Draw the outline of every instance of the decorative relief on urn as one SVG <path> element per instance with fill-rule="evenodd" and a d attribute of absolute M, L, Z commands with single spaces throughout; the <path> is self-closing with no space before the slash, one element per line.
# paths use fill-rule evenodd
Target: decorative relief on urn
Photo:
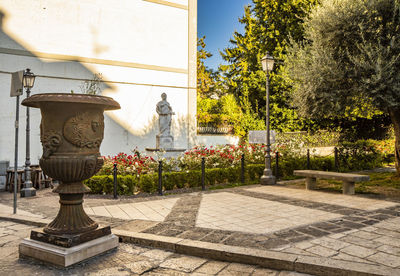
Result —
<path fill-rule="evenodd" d="M 61 133 L 53 130 L 50 130 L 45 132 L 42 128 L 42 123 L 40 127 L 41 129 L 41 133 L 40 138 L 43 148 L 43 155 L 42 157 L 46 159 L 54 153 L 55 153 L 62 143 L 62 137 Z"/>
<path fill-rule="evenodd" d="M 90 111 L 80 113 L 70 118 L 65 122 L 63 130 L 65 139 L 69 142 L 78 147 L 83 148 L 99 148 L 104 136 L 104 117 L 102 112 L 97 110 Z"/>

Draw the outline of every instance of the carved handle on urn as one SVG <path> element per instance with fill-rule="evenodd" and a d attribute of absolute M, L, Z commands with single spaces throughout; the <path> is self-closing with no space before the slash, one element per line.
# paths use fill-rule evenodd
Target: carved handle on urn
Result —
<path fill-rule="evenodd" d="M 43 147 L 43 156 L 41 156 L 45 159 L 49 158 L 52 154 L 56 152 L 59 147 L 62 143 L 62 137 L 58 132 L 51 130 L 46 133 L 43 133 L 43 129 L 41 135 L 41 140 Z"/>

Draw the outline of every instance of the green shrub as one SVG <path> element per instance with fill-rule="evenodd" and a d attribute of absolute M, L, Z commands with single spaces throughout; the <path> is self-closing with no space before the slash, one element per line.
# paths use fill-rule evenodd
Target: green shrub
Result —
<path fill-rule="evenodd" d="M 263 173 L 265 166 L 264 164 L 250 164 L 246 166 L 247 176 L 246 178 L 251 181 L 260 178 L 263 174 Z"/>
<path fill-rule="evenodd" d="M 143 192 L 150 193 L 157 191 L 158 187 L 158 175 L 156 174 L 145 174 L 140 177 L 139 186 L 139 190 Z"/>

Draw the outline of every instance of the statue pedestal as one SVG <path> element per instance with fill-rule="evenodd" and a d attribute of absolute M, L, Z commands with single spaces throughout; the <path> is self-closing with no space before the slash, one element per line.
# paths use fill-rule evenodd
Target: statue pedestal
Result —
<path fill-rule="evenodd" d="M 181 154 L 186 151 L 186 149 L 178 148 L 161 149 L 157 148 L 146 148 L 147 155 L 153 157 L 154 159 L 158 159 L 157 158 L 156 152 L 162 151 L 165 152 L 163 157 L 167 158 L 168 159 L 173 157 L 174 158 L 178 157 Z"/>
<path fill-rule="evenodd" d="M 169 135 L 167 136 L 157 135 L 156 138 L 156 148 L 158 149 L 162 148 L 163 149 L 173 149 L 174 147 L 174 140 L 173 136 Z"/>

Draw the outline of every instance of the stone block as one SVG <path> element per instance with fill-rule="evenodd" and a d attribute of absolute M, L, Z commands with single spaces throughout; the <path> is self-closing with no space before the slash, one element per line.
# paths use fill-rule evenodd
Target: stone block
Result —
<path fill-rule="evenodd" d="M 20 257 L 26 257 L 35 259 L 62 267 L 67 267 L 80 262 L 118 247 L 118 237 L 112 234 L 69 248 L 66 248 L 34 240 L 27 238 L 22 241 L 19 246 L 19 251 Z"/>
<path fill-rule="evenodd" d="M 159 149 L 173 149 L 174 147 L 174 140 L 173 136 L 169 135 L 170 136 L 165 136 L 157 135 L 156 138 L 156 148 Z"/>

